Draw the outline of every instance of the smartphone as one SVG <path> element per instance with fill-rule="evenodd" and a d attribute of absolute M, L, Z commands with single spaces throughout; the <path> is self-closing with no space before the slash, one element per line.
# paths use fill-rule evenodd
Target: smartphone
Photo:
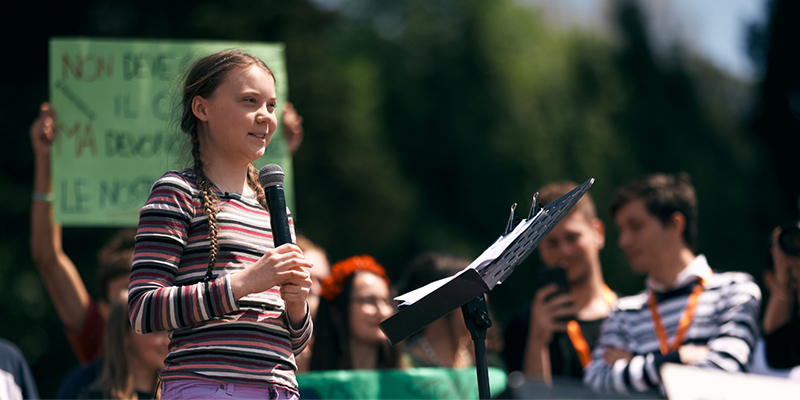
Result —
<path fill-rule="evenodd" d="M 539 269 L 539 289 L 554 282 L 558 286 L 558 290 L 553 296 L 560 294 L 567 293 L 569 289 L 566 277 L 565 269 L 561 267 L 549 267 L 542 264 Z"/>
<path fill-rule="evenodd" d="M 569 289 L 566 277 L 566 273 L 564 268 L 559 266 L 553 267 L 549 267 L 542 264 L 539 269 L 539 288 L 541 288 L 552 283 L 556 284 L 558 288 L 556 292 L 547 298 L 546 301 L 550 301 L 554 297 L 569 292 Z M 570 317 L 558 318 L 557 320 L 561 322 L 567 322 L 575 318 L 571 315 Z"/>

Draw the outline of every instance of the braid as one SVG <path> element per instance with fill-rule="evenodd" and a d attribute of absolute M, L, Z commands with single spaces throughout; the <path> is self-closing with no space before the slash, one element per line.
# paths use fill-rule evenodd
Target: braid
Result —
<path fill-rule="evenodd" d="M 217 216 L 215 206 L 216 196 L 204 172 L 203 164 L 200 154 L 200 145 L 198 135 L 198 122 L 193 110 L 193 102 L 196 97 L 207 98 L 212 95 L 225 78 L 232 68 L 239 68 L 256 65 L 266 70 L 275 82 L 275 76 L 266 64 L 259 58 L 240 51 L 224 51 L 205 56 L 196 61 L 184 76 L 184 84 L 181 97 L 181 112 L 178 120 L 181 131 L 189 135 L 190 139 L 191 154 L 194 161 L 193 168 L 197 180 L 196 184 L 200 194 L 203 206 L 203 212 L 207 219 L 210 244 L 208 269 L 205 278 L 206 282 L 211 279 L 219 251 Z M 248 183 L 256 192 L 259 203 L 266 209 L 265 197 L 257 179 L 257 172 L 251 164 L 248 171 Z"/>
<path fill-rule="evenodd" d="M 266 199 L 263 187 L 260 184 L 258 178 L 258 171 L 252 163 L 248 165 L 248 183 L 251 188 L 256 194 L 256 198 L 258 202 L 264 210 L 268 210 Z"/>
<path fill-rule="evenodd" d="M 194 161 L 194 171 L 197 177 L 197 186 L 200 193 L 203 206 L 203 212 L 207 219 L 209 239 L 210 243 L 208 268 L 205 278 L 206 282 L 213 278 L 212 272 L 215 265 L 219 249 L 219 244 L 217 239 L 218 227 L 216 217 L 216 210 L 214 206 L 215 196 L 204 173 L 202 160 L 200 156 L 200 144 L 197 136 L 196 129 L 191 134 L 192 154 Z"/>

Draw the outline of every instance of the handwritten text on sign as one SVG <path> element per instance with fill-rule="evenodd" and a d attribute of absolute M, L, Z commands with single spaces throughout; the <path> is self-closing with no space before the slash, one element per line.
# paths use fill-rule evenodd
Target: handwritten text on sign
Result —
<path fill-rule="evenodd" d="M 54 211 L 57 221 L 65 225 L 100 226 L 132 226 L 137 223 L 139 210 L 146 200 L 153 182 L 169 170 L 183 168 L 190 164 L 181 154 L 188 139 L 176 129 L 175 112 L 179 103 L 181 78 L 190 64 L 199 57 L 218 51 L 233 48 L 242 49 L 264 60 L 274 72 L 277 80 L 278 117 L 287 97 L 287 88 L 283 46 L 279 44 L 215 42 L 124 40 L 71 38 L 53 38 L 50 42 L 50 100 L 57 113 L 58 134 L 53 152 Z M 267 163 L 279 163 L 287 175 L 285 186 L 290 207 L 292 203 L 291 163 L 279 124 L 279 128 L 267 149 L 265 156 L 255 164 L 259 167 Z"/>

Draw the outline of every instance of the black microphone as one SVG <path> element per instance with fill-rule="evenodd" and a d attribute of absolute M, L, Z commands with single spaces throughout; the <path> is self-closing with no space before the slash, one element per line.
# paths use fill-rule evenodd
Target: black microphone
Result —
<path fill-rule="evenodd" d="M 274 247 L 289 243 L 293 243 L 290 232 L 283 186 L 284 178 L 284 174 L 281 167 L 276 164 L 269 164 L 262 167 L 259 172 L 258 180 L 264 190 L 271 221 L 271 227 L 273 235 Z"/>

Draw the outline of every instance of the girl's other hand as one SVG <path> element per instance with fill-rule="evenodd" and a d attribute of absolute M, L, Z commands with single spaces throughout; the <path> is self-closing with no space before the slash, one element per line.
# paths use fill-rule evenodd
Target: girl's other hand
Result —
<path fill-rule="evenodd" d="M 285 304 L 287 314 L 293 327 L 298 328 L 301 326 L 307 314 L 307 299 L 312 283 L 311 276 L 307 268 L 300 268 L 305 275 L 304 279 L 294 279 L 288 280 L 281 284 L 280 291 Z"/>

